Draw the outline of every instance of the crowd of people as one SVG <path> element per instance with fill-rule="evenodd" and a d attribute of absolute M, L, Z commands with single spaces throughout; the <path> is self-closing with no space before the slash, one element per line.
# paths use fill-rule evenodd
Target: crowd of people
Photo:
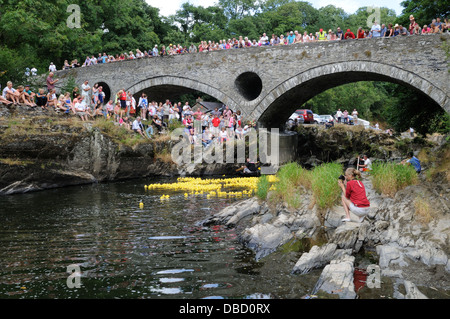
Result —
<path fill-rule="evenodd" d="M 131 92 L 123 89 L 106 101 L 106 94 L 97 82 L 92 88 L 87 80 L 79 88 L 75 87 L 72 92 L 62 92 L 58 97 L 55 86 L 59 79 L 54 79 L 54 73 L 50 72 L 47 78 L 47 93 L 42 87 L 36 92 L 32 92 L 29 86 L 13 88 L 13 82 L 8 82 L 3 92 L 0 102 L 9 105 L 23 105 L 46 112 L 60 113 L 69 116 L 77 116 L 83 121 L 89 121 L 99 118 L 110 120 L 120 127 L 136 132 L 144 138 L 150 138 L 156 134 L 168 132 L 171 124 L 175 127 L 184 127 L 186 134 L 192 144 L 201 143 L 206 147 L 214 141 L 222 143 L 230 139 L 243 139 L 254 123 L 244 124 L 241 112 L 239 110 L 235 112 L 227 106 L 217 107 L 213 110 L 206 110 L 202 111 L 200 107 L 194 108 L 190 106 L 188 102 L 181 102 L 173 103 L 168 100 L 164 102 L 158 102 L 149 99 L 144 92 L 137 101 Z"/>
<path fill-rule="evenodd" d="M 71 61 L 65 60 L 62 69 L 66 69 L 89 66 L 120 61 L 171 55 L 188 54 L 213 51 L 264 46 L 291 45 L 297 43 L 306 43 L 320 41 L 337 41 L 353 39 L 372 38 L 386 38 L 398 36 L 434 34 L 449 32 L 450 23 L 446 17 L 442 23 L 440 18 L 433 19 L 430 24 L 425 24 L 421 27 L 415 20 L 414 16 L 410 15 L 410 24 L 407 26 L 388 24 L 380 24 L 375 21 L 370 29 L 365 29 L 361 27 L 355 33 L 348 29 L 344 30 L 339 27 L 335 31 L 330 29 L 328 31 L 321 29 L 317 32 L 308 34 L 306 31 L 302 34 L 297 31 L 292 31 L 279 35 L 272 34 L 270 38 L 264 32 L 257 41 L 256 39 L 251 40 L 247 37 L 240 36 L 237 38 L 224 39 L 217 41 L 203 41 L 197 46 L 193 44 L 189 46 L 183 46 L 179 44 L 159 45 L 155 44 L 153 48 L 142 51 L 138 49 L 120 54 L 113 55 L 105 53 L 96 55 L 86 56 L 85 61 L 80 63 L 77 58 Z M 52 62 L 48 70 L 54 72 L 56 69 Z"/>

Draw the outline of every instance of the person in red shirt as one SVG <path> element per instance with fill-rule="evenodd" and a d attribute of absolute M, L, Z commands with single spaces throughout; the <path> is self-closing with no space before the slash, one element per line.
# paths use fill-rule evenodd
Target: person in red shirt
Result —
<path fill-rule="evenodd" d="M 343 192 L 342 198 L 342 202 L 344 209 L 346 213 L 346 217 L 342 219 L 343 222 L 350 221 L 350 211 L 354 214 L 359 217 L 359 223 L 363 222 L 364 218 L 370 211 L 370 203 L 367 198 L 365 188 L 363 183 L 359 180 L 361 177 L 361 172 L 353 168 L 348 168 L 345 172 L 345 182 L 341 179 L 338 180 L 338 183 L 341 188 Z"/>
<path fill-rule="evenodd" d="M 360 27 L 359 29 L 358 27 L 357 35 L 357 39 L 360 39 L 365 38 L 365 31 Z"/>
<path fill-rule="evenodd" d="M 221 121 L 217 114 L 215 114 L 214 117 L 211 122 L 212 122 L 213 128 L 213 132 L 212 132 L 215 137 L 218 137 L 219 135 L 219 126 Z"/>
<path fill-rule="evenodd" d="M 355 39 L 355 36 L 353 32 L 352 33 L 350 29 L 347 29 L 347 31 L 344 35 L 344 39 Z"/>

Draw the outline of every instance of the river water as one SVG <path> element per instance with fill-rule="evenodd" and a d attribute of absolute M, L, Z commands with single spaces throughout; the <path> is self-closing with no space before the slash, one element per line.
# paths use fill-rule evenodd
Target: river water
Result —
<path fill-rule="evenodd" d="M 233 198 L 209 198 L 205 195 L 185 196 L 183 191 L 172 191 L 168 200 L 160 200 L 163 191 L 144 189 L 144 185 L 156 182 L 170 182 L 176 179 L 145 179 L 120 182 L 69 187 L 32 193 L 0 197 L 0 298 L 185 298 L 189 299 L 212 298 L 299 298 L 311 292 L 320 274 L 319 269 L 305 276 L 291 275 L 291 271 L 302 252 L 294 252 L 270 256 L 256 262 L 254 253 L 240 244 L 234 230 L 219 225 L 199 226 L 198 222 L 237 200 Z M 76 277 L 72 270 L 78 267 L 82 277 Z M 139 208 L 140 200 L 144 206 Z M 80 288 L 74 287 L 79 282 Z"/>

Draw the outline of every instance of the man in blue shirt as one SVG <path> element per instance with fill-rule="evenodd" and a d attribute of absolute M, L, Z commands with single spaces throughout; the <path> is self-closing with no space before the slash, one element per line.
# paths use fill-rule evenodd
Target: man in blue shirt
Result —
<path fill-rule="evenodd" d="M 288 37 L 287 36 L 288 44 L 290 44 L 294 43 L 295 37 L 294 33 L 292 32 L 294 31 L 290 31 L 290 33 Z"/>
<path fill-rule="evenodd" d="M 371 29 L 372 33 L 372 37 L 374 38 L 379 37 L 381 37 L 381 28 L 379 24 L 375 21 Z"/>
<path fill-rule="evenodd" d="M 419 159 L 414 156 L 412 151 L 411 153 L 410 151 L 409 155 L 409 159 L 405 162 L 409 164 L 409 165 L 413 165 L 413 166 L 418 174 L 419 173 L 421 172 L 421 165 Z"/>

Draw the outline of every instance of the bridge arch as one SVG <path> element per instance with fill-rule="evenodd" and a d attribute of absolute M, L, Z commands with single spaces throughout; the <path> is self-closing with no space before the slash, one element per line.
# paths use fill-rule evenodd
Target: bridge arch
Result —
<path fill-rule="evenodd" d="M 250 118 L 255 119 L 264 127 L 281 127 L 291 114 L 302 105 L 315 96 L 331 88 L 354 82 L 363 81 L 385 81 L 400 84 L 412 88 L 417 91 L 423 93 L 449 113 L 450 113 L 450 97 L 442 90 L 427 79 L 419 75 L 396 66 L 378 62 L 362 61 L 355 60 L 353 61 L 346 61 L 314 67 L 298 74 L 288 79 L 269 91 L 254 110 L 249 114 Z"/>
<path fill-rule="evenodd" d="M 185 77 L 181 77 L 166 75 L 160 75 L 158 76 L 152 77 L 136 83 L 126 89 L 128 91 L 130 91 L 134 94 L 138 93 L 151 88 L 155 89 L 167 87 L 170 87 L 202 92 L 211 96 L 220 101 L 224 104 L 229 106 L 231 109 L 236 110 L 238 109 L 238 105 L 231 97 L 219 90 L 215 88 L 210 85 L 194 80 Z M 150 99 L 153 99 L 152 96 L 149 96 Z M 165 100 L 166 98 L 162 99 Z"/>

